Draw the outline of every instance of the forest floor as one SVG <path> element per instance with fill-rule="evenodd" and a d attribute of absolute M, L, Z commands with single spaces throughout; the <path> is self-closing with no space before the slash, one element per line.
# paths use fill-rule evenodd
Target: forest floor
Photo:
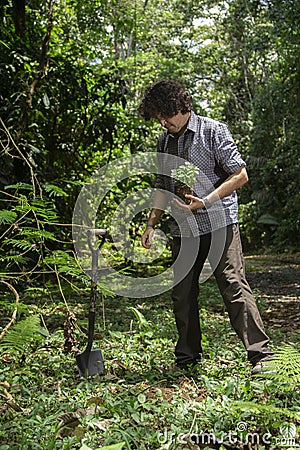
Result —
<path fill-rule="evenodd" d="M 40 314 L 49 333 L 47 340 L 33 342 L 22 355 L 13 352 L 3 354 L 0 377 L 0 450 L 171 450 L 204 449 L 262 450 L 293 449 L 300 446 L 300 350 L 299 346 L 300 312 L 300 258 L 267 256 L 246 256 L 246 273 L 261 312 L 266 329 L 275 350 L 289 344 L 290 351 L 283 363 L 284 370 L 275 376 L 253 377 L 243 348 L 231 327 L 214 280 L 210 279 L 200 286 L 200 304 L 204 355 L 200 366 L 189 373 L 174 373 L 168 370 L 174 361 L 173 353 L 176 336 L 170 293 L 147 299 L 109 298 L 99 299 L 99 310 L 94 348 L 102 348 L 107 375 L 85 380 L 78 377 L 74 354 L 64 352 L 64 325 L 66 317 L 66 305 L 54 291 L 43 302 L 33 297 L 21 298 L 22 314 Z M 88 300 L 88 292 L 81 296 L 67 291 L 67 286 L 62 284 L 69 307 L 77 317 L 76 335 L 78 347 L 82 350 L 86 344 L 86 315 Z M 293 372 L 288 372 L 287 365 L 295 360 Z M 9 310 L 4 310 L 1 317 L 10 317 Z"/>
<path fill-rule="evenodd" d="M 292 340 L 300 329 L 300 256 L 273 257 L 256 255 L 246 257 L 246 261 L 247 279 L 254 290 L 259 293 L 258 297 L 263 306 L 263 317 L 266 328 L 272 329 L 279 329 L 285 334 L 287 341 L 291 336 Z"/>

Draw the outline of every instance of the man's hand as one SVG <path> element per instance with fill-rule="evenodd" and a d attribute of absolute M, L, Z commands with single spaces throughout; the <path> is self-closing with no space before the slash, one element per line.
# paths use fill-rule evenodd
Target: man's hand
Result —
<path fill-rule="evenodd" d="M 248 179 L 248 175 L 245 167 L 240 167 L 237 171 L 232 174 L 216 189 L 207 196 L 206 195 L 205 200 L 209 205 L 225 197 L 230 195 L 237 189 L 247 183 Z M 177 199 L 174 199 L 173 202 L 176 206 L 186 210 L 194 210 L 207 207 L 202 199 L 188 194 L 184 196 L 190 200 L 190 204 L 187 205 L 178 201 Z"/>
<path fill-rule="evenodd" d="M 154 233 L 154 229 L 149 227 L 149 228 L 146 229 L 141 238 L 141 242 L 144 248 L 149 249 L 151 248 L 151 244 L 153 235 Z"/>
<path fill-rule="evenodd" d="M 187 210 L 193 210 L 200 209 L 205 207 L 204 201 L 201 199 L 195 196 L 188 194 L 187 194 L 184 196 L 188 199 L 190 199 L 190 203 L 188 204 L 180 202 L 178 199 L 174 199 L 173 202 L 177 207 Z"/>

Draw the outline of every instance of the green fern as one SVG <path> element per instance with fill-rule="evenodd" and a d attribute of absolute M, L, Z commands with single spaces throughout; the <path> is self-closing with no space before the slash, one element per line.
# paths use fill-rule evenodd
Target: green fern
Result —
<path fill-rule="evenodd" d="M 9 238 L 4 240 L 5 245 L 9 245 L 13 248 L 15 249 L 19 249 L 22 251 L 26 251 L 32 249 L 32 242 L 30 242 L 26 240 L 20 240 L 12 238 Z"/>
<path fill-rule="evenodd" d="M 40 326 L 40 320 L 39 316 L 35 315 L 34 316 L 30 316 L 21 321 L 8 330 L 0 342 L 0 349 L 4 352 L 12 352 L 23 353 L 26 347 L 28 347 L 32 342 L 36 340 L 41 339 L 41 336 L 47 336 L 47 331 Z"/>
<path fill-rule="evenodd" d="M 22 230 L 22 235 L 24 235 L 27 239 L 31 239 L 33 241 L 37 242 L 41 240 L 41 238 L 43 238 L 51 240 L 56 240 L 56 237 L 54 233 L 45 230 L 39 229 L 38 230 L 33 228 L 34 227 L 23 227 Z"/>
<path fill-rule="evenodd" d="M 265 363 L 264 364 L 268 369 L 264 375 L 267 378 L 275 381 L 279 383 L 283 389 L 287 390 L 291 390 L 295 388 L 295 385 L 300 385 L 300 353 L 293 346 L 289 345 L 284 345 L 276 351 L 273 358 Z"/>
<path fill-rule="evenodd" d="M 55 250 L 44 258 L 44 262 L 52 266 L 57 266 L 58 272 L 61 274 L 68 275 L 74 277 L 79 280 L 84 280 L 84 275 L 81 269 L 76 262 L 73 256 L 70 255 L 64 251 L 60 250 Z M 86 282 L 89 282 L 89 278 L 87 278 Z"/>
<path fill-rule="evenodd" d="M 290 419 L 300 421 L 300 412 L 292 410 L 288 408 L 277 407 L 270 404 L 265 404 L 257 403 L 253 401 L 235 401 L 233 408 L 242 411 L 250 412 L 256 415 L 260 414 L 269 417 L 280 419 L 287 417 Z"/>
<path fill-rule="evenodd" d="M 45 191 L 48 193 L 50 198 L 53 197 L 68 197 L 68 195 L 63 189 L 56 185 L 48 183 L 45 183 L 43 186 Z"/>
<path fill-rule="evenodd" d="M 28 262 L 29 258 L 23 257 L 25 256 L 15 255 L 8 255 L 6 256 L 0 257 L 0 262 L 11 262 L 19 264 L 24 264 Z"/>
<path fill-rule="evenodd" d="M 20 239 L 12 238 L 8 238 L 4 240 L 5 245 L 8 245 L 15 249 L 19 249 L 22 251 L 33 250 L 37 244 L 41 242 L 45 239 L 55 241 L 56 237 L 54 233 L 44 230 L 39 230 L 32 227 L 23 227 L 20 235 Z"/>
<path fill-rule="evenodd" d="M 12 185 L 9 185 L 5 186 L 5 188 L 6 190 L 11 189 L 20 189 L 24 190 L 33 191 L 33 186 L 31 184 L 20 182 L 17 183 Z"/>
<path fill-rule="evenodd" d="M 10 224 L 14 223 L 17 218 L 17 214 L 13 211 L 6 210 L 4 209 L 5 210 L 0 210 L 0 225 L 5 224 Z"/>
<path fill-rule="evenodd" d="M 271 381 L 269 388 L 280 390 L 281 394 L 285 392 L 287 394 L 290 392 L 295 390 L 300 384 L 300 353 L 292 345 L 284 345 L 276 351 L 273 358 L 263 364 L 267 370 L 261 375 Z M 295 409 L 278 407 L 274 406 L 268 402 L 266 404 L 258 403 L 254 401 L 238 401 L 234 403 L 234 409 L 250 412 L 254 414 L 258 414 L 279 419 L 286 417 L 290 419 L 300 421 L 300 411 Z"/>
<path fill-rule="evenodd" d="M 18 205 L 15 206 L 15 211 L 21 212 L 23 214 L 27 212 L 34 212 L 36 218 L 45 222 L 54 222 L 58 220 L 58 216 L 53 201 L 48 201 L 40 198 L 36 198 L 32 201 L 23 195 L 19 194 L 19 200 Z M 32 217 L 32 223 L 34 223 L 34 219 Z"/>

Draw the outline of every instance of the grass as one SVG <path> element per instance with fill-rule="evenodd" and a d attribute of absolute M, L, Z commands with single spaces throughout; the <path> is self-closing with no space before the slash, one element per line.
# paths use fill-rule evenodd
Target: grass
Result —
<path fill-rule="evenodd" d="M 58 302 L 55 295 L 35 305 L 33 297 L 23 298 L 22 314 L 40 313 L 50 334 L 42 340 L 35 340 L 22 352 L 3 353 L 0 376 L 1 414 L 0 450 L 98 449 L 111 446 L 111 450 L 126 449 L 182 449 L 193 448 L 185 435 L 191 435 L 199 442 L 202 432 L 228 443 L 218 447 L 223 449 L 232 441 L 232 447 L 237 449 L 241 442 L 247 444 L 249 433 L 258 439 L 257 449 L 281 448 L 284 442 L 296 444 L 300 413 L 299 386 L 287 392 L 274 380 L 252 378 L 244 349 L 232 330 L 214 281 L 209 280 L 201 286 L 201 318 L 203 333 L 204 356 L 201 366 L 188 374 L 174 373 L 167 370 L 173 362 L 173 350 L 176 339 L 176 331 L 170 294 L 147 299 L 105 298 L 104 315 L 100 304 L 94 348 L 101 348 L 105 361 L 107 375 L 86 380 L 78 377 L 74 354 L 64 354 L 63 323 L 66 317 L 66 306 Z M 82 331 L 86 326 L 85 314 L 88 295 L 76 297 L 72 293 L 67 300 L 70 308 L 76 313 L 79 325 L 74 332 L 81 350 L 86 346 L 86 337 Z M 6 307 L 1 306 L 7 317 L 12 308 Z M 214 448 L 204 444 L 200 448 Z"/>

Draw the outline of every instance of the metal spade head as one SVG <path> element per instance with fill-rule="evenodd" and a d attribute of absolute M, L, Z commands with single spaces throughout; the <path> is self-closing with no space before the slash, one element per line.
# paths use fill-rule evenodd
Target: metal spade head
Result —
<path fill-rule="evenodd" d="M 86 350 L 80 354 L 76 355 L 76 360 L 80 376 L 83 377 L 91 376 L 99 374 L 100 375 L 105 375 L 105 370 L 103 357 L 100 349 L 96 349 L 91 351 Z"/>

